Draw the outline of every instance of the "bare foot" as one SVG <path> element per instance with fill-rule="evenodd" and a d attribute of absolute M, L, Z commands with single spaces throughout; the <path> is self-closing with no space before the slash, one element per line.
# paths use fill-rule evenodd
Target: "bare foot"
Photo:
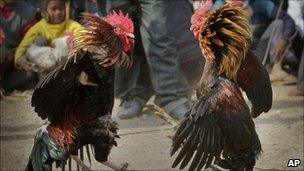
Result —
<path fill-rule="evenodd" d="M 282 66 L 276 65 L 275 64 L 272 70 L 269 75 L 271 83 L 272 82 L 277 82 L 282 81 L 292 83 L 296 83 L 297 79 L 296 77 L 290 74 L 289 74 L 280 67 Z"/>

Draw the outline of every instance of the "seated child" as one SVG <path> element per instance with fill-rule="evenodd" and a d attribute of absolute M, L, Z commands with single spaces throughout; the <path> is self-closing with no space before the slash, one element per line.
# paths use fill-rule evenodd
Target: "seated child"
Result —
<path fill-rule="evenodd" d="M 19 68 L 31 72 L 44 71 L 48 71 L 53 68 L 56 63 L 62 58 L 60 57 L 50 63 L 50 59 L 54 54 L 53 50 L 58 49 L 58 45 L 55 47 L 55 39 L 67 36 L 67 38 L 60 40 L 67 40 L 66 42 L 68 47 L 72 47 L 72 39 L 75 34 L 81 30 L 82 30 L 82 26 L 77 22 L 67 18 L 66 13 L 66 5 L 65 1 L 59 0 L 42 0 L 41 10 L 43 18 L 38 22 L 28 31 L 18 47 L 15 53 L 15 65 Z M 44 50 L 44 55 L 36 55 L 40 53 L 35 53 L 35 49 L 40 52 Z M 46 45 L 53 48 L 45 48 Z M 34 58 L 39 57 L 40 59 L 35 60 Z M 43 62 L 47 64 L 43 66 Z"/>

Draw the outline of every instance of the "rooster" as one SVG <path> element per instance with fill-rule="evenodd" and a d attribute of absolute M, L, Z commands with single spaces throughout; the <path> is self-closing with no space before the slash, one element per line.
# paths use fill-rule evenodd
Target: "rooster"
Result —
<path fill-rule="evenodd" d="M 255 55 L 250 44 L 251 34 L 251 30 L 247 13 L 241 8 L 231 4 L 226 4 L 212 13 L 212 0 L 207 0 L 194 14 L 191 19 L 193 33 L 199 41 L 202 52 L 206 60 L 201 78 L 197 86 L 197 99 L 186 114 L 184 119 L 179 125 L 172 139 L 172 143 L 171 156 L 179 151 L 172 165 L 173 168 L 180 164 L 180 169 L 184 168 L 189 164 L 189 170 L 200 170 L 203 168 L 209 168 L 213 163 L 223 168 L 234 170 L 252 170 L 258 157 L 262 150 L 260 141 L 252 118 L 258 117 L 261 113 L 269 111 L 272 105 L 272 90 L 268 74 L 263 66 Z M 246 102 L 240 89 L 244 90 L 251 103 L 251 111 Z"/>
<path fill-rule="evenodd" d="M 36 135 L 35 142 L 29 158 L 26 170 L 50 170 L 53 162 L 63 167 L 70 155 L 76 155 L 78 149 L 88 144 L 92 145 L 94 149 L 95 159 L 99 162 L 108 166 L 115 170 L 121 169 L 107 160 L 112 146 L 116 146 L 117 130 L 117 123 L 111 119 L 111 114 L 114 102 L 114 75 L 115 67 L 122 65 L 128 67 L 131 65 L 132 61 L 128 54 L 134 45 L 134 26 L 129 16 L 122 13 L 111 12 L 105 19 L 89 14 L 84 13 L 84 25 L 86 29 L 76 36 L 75 41 L 75 48 L 66 61 L 50 72 L 36 85 L 33 95 L 31 103 L 35 110 L 42 119 L 48 119 L 48 123 L 41 127 Z"/>

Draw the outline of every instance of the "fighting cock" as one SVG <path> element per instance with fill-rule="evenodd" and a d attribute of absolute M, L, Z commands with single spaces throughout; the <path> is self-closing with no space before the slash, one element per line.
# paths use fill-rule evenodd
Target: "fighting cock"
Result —
<path fill-rule="evenodd" d="M 194 14 L 191 19 L 192 27 L 194 34 L 199 41 L 205 60 L 205 64 L 203 73 L 197 87 L 197 99 L 186 114 L 184 119 L 180 124 L 175 133 L 172 140 L 171 156 L 180 149 L 180 150 L 173 163 L 173 168 L 180 164 L 180 169 L 184 168 L 189 164 L 189 170 L 200 170 L 203 168 L 209 168 L 211 164 L 215 164 L 223 168 L 234 170 L 252 170 L 255 164 L 257 158 L 261 152 L 261 146 L 259 138 L 255 129 L 255 125 L 252 118 L 259 116 L 263 112 L 268 112 L 272 104 L 272 90 L 268 74 L 255 55 L 250 44 L 251 34 L 251 30 L 246 12 L 241 8 L 230 4 L 226 4 L 213 12 L 211 10 L 213 5 L 211 0 L 207 0 Z M 252 106 L 250 111 L 240 89 L 244 90 Z"/>
<path fill-rule="evenodd" d="M 78 35 L 75 39 L 76 46 L 69 58 L 59 66 L 46 75 L 36 86 L 33 95 L 31 103 L 35 110 L 42 119 L 48 119 L 48 123 L 41 127 L 36 135 L 34 145 L 30 155 L 26 170 L 50 170 L 53 162 L 63 167 L 70 155 L 75 155 L 78 149 L 90 143 L 93 147 L 96 160 L 116 170 L 120 169 L 108 161 L 108 156 L 113 145 L 116 145 L 117 131 L 117 123 L 111 119 L 111 114 L 114 101 L 114 77 L 115 67 L 122 65 L 128 67 L 132 64 L 130 56 L 126 54 L 134 47 L 134 26 L 129 16 L 122 13 L 111 12 L 105 19 L 89 14 L 84 13 L 84 22 L 85 30 Z"/>

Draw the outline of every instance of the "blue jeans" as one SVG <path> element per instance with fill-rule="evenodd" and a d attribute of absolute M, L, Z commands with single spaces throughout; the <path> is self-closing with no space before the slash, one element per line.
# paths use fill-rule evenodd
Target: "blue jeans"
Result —
<path fill-rule="evenodd" d="M 298 73 L 298 89 L 302 91 L 304 91 L 304 48 L 303 46 L 302 54 L 299 66 Z"/>
<path fill-rule="evenodd" d="M 136 46 L 133 55 L 134 62 L 133 67 L 129 70 L 122 68 L 117 69 L 115 91 L 117 97 L 140 96 L 148 98 L 153 92 L 156 96 L 156 100 L 162 107 L 181 98 L 186 98 L 190 88 L 187 77 L 184 73 L 182 63 L 191 63 L 191 61 L 196 60 L 190 68 L 186 68 L 193 78 L 198 78 L 203 66 L 203 59 L 198 44 L 190 30 L 190 18 L 193 12 L 192 4 L 187 0 L 173 1 L 151 1 L 139 0 L 137 1 L 109 1 L 114 7 L 110 8 L 111 5 L 107 4 L 108 9 L 115 9 L 116 4 L 120 9 L 124 5 L 129 5 L 133 7 L 123 9 L 136 9 L 133 15 L 136 31 Z"/>

